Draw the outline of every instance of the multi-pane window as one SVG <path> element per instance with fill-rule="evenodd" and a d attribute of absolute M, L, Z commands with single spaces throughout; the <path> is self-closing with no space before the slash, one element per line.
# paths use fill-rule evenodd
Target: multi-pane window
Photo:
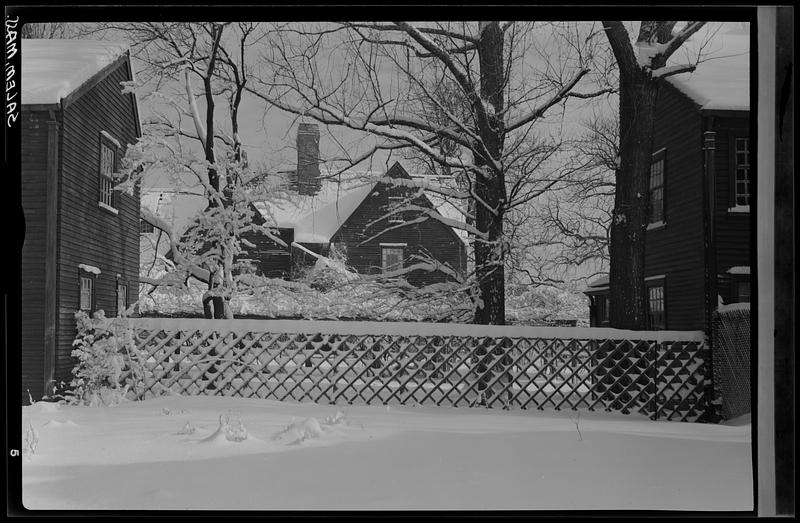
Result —
<path fill-rule="evenodd" d="M 664 170 L 665 160 L 663 152 L 653 156 L 653 161 L 651 165 L 649 183 L 649 223 L 664 222 Z"/>
<path fill-rule="evenodd" d="M 82 275 L 80 278 L 80 309 L 89 312 L 93 310 L 93 278 L 91 277 Z"/>
<path fill-rule="evenodd" d="M 121 315 L 126 310 L 128 305 L 127 294 L 128 288 L 126 283 L 121 281 L 117 283 L 117 316 Z"/>
<path fill-rule="evenodd" d="M 115 169 L 115 161 L 116 153 L 115 149 L 101 141 L 100 153 L 100 203 L 112 208 L 114 207 L 113 203 L 113 180 L 112 176 Z"/>
<path fill-rule="evenodd" d="M 403 268 L 404 246 L 384 246 L 381 247 L 382 251 L 382 267 L 383 273 L 394 271 Z"/>
<path fill-rule="evenodd" d="M 652 285 L 648 287 L 648 316 L 649 328 L 652 330 L 662 329 L 666 328 L 664 302 L 664 288 L 663 283 L 659 285 Z"/>
<path fill-rule="evenodd" d="M 735 138 L 735 150 L 734 197 L 734 206 L 748 206 L 750 202 L 750 167 L 749 138 Z"/>
<path fill-rule="evenodd" d="M 144 220 L 140 219 L 140 233 L 150 233 L 154 232 L 154 226 L 148 222 Z"/>
<path fill-rule="evenodd" d="M 740 281 L 736 282 L 738 302 L 750 302 L 751 300 L 750 281 Z"/>

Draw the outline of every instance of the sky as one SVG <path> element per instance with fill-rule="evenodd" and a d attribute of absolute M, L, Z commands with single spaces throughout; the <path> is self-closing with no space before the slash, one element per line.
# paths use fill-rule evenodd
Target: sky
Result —
<path fill-rule="evenodd" d="M 241 137 L 250 159 L 258 162 L 271 169 L 292 169 L 296 161 L 295 134 L 298 122 L 314 122 L 311 118 L 295 116 L 268 105 L 253 95 L 245 95 L 240 113 Z M 613 96 L 598 99 L 590 103 L 574 99 L 569 102 L 568 110 L 563 114 L 557 106 L 548 111 L 549 125 L 541 126 L 542 132 L 547 133 L 563 130 L 568 133 L 579 130 L 581 122 L 595 112 L 612 114 L 617 100 Z M 371 142 L 368 137 L 365 141 L 363 134 L 340 127 L 321 125 L 321 154 L 324 159 L 342 155 L 342 149 L 355 156 Z M 697 43 L 707 40 L 709 33 L 715 32 L 714 45 L 707 46 L 703 52 L 707 55 L 718 56 L 724 53 L 724 34 L 733 31 L 746 31 L 746 25 L 739 23 L 709 23 L 707 27 L 699 32 L 686 47 L 674 55 L 676 60 L 691 59 L 698 53 Z M 536 78 L 545 66 L 543 59 L 534 52 L 528 52 L 522 76 Z M 390 159 L 386 153 L 378 153 L 369 167 L 382 172 L 400 157 L 395 153 Z M 399 82 L 394 78 L 392 66 L 385 66 L 381 72 L 382 83 L 393 88 Z M 343 54 L 332 51 L 323 57 L 333 62 L 323 72 L 337 69 Z M 251 51 L 250 58 L 255 66 L 262 51 L 257 44 Z M 594 85 L 586 79 L 579 84 L 577 91 L 590 91 Z M 582 32 L 597 28 L 596 22 L 581 22 Z M 546 52 L 552 55 L 555 51 L 552 47 L 552 41 L 536 43 L 547 48 Z M 628 23 L 630 34 L 635 37 L 637 23 Z M 153 187 L 163 185 L 163 179 L 148 180 Z M 536 35 L 543 33 L 550 34 L 551 28 L 534 29 Z M 699 65 L 698 71 L 712 64 L 713 60 Z M 141 110 L 146 115 L 149 110 L 147 104 L 142 104 Z M 197 100 L 202 112 L 203 100 Z"/>

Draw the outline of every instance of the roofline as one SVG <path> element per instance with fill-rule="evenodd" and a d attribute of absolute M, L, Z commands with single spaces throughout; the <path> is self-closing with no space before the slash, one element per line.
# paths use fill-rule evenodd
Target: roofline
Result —
<path fill-rule="evenodd" d="M 108 77 L 111 73 L 124 63 L 129 62 L 129 52 L 128 50 L 112 62 L 108 64 L 67 95 L 61 99 L 61 108 L 65 109 L 103 80 Z"/>
<path fill-rule="evenodd" d="M 699 103 L 689 95 L 673 84 L 665 81 L 661 83 L 661 86 L 667 86 L 691 103 L 698 112 L 703 116 L 749 117 L 750 109 L 744 110 L 738 109 L 734 110 L 720 109 L 704 109 L 702 104 Z"/>

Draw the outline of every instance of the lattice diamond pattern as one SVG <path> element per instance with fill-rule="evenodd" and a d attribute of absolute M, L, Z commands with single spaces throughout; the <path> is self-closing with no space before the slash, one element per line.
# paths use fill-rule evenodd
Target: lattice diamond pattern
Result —
<path fill-rule="evenodd" d="M 183 394 L 208 394 L 328 403 L 436 405 L 550 409 L 582 409 L 642 413 L 654 419 L 703 421 L 707 408 L 708 384 L 704 376 L 708 350 L 702 342 L 665 342 L 631 340 L 407 335 L 379 334 L 339 334 L 233 331 L 149 329 L 133 321 L 135 342 L 143 356 L 144 379 L 137 389 L 140 397 L 159 395 L 168 390 Z"/>

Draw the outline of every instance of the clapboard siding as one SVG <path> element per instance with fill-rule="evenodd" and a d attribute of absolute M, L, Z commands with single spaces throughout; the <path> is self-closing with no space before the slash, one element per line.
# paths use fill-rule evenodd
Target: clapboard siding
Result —
<path fill-rule="evenodd" d="M 665 227 L 648 231 L 646 237 L 646 276 L 665 275 L 665 304 L 667 329 L 697 329 L 703 326 L 704 245 L 703 240 L 702 201 L 703 162 L 702 141 L 702 119 L 694 104 L 668 84 L 664 84 L 660 91 L 657 106 L 653 150 L 665 149 Z"/>
<path fill-rule="evenodd" d="M 23 108 L 21 130 L 21 203 L 23 208 L 25 224 L 25 236 L 21 254 L 21 287 L 24 291 L 21 297 L 21 354 L 23 398 L 27 398 L 27 390 L 35 397 L 39 397 L 43 392 L 44 372 L 45 296 L 46 228 L 46 218 L 48 130 L 49 113 L 42 111 L 28 111 Z"/>
<path fill-rule="evenodd" d="M 415 255 L 427 255 L 463 274 L 466 268 L 466 249 L 464 244 L 450 227 L 434 219 L 429 219 L 421 223 L 394 228 L 384 217 L 390 206 L 389 196 L 407 196 L 413 189 L 392 186 L 378 183 L 374 190 L 359 206 L 331 239 L 331 243 L 346 250 L 348 263 L 361 274 L 378 274 L 382 271 L 381 243 L 406 243 L 404 267 L 420 262 L 412 258 Z M 451 278 L 441 271 L 433 271 L 416 270 L 409 273 L 406 278 L 413 286 L 446 281 Z M 399 164 L 395 164 L 386 175 L 394 178 L 409 177 Z M 431 207 L 430 203 L 425 197 L 414 201 L 415 205 Z M 409 211 L 406 221 L 413 219 L 415 215 Z"/>
<path fill-rule="evenodd" d="M 751 266 L 750 231 L 750 213 L 731 213 L 727 210 L 735 205 L 733 194 L 735 171 L 734 154 L 735 138 L 749 137 L 749 121 L 744 118 L 716 118 L 714 123 L 717 131 L 716 151 L 715 155 L 716 183 L 715 228 L 718 269 L 719 273 L 723 273 L 733 266 Z M 751 168 L 750 179 L 755 180 L 755 157 L 750 160 Z"/>
<path fill-rule="evenodd" d="M 63 124 L 61 130 L 61 187 L 58 210 L 59 214 L 57 278 L 58 308 L 55 376 L 57 381 L 70 381 L 74 361 L 71 356 L 71 345 L 76 333 L 74 315 L 79 307 L 79 263 L 98 267 L 101 272 L 95 279 L 95 310 L 103 309 L 107 316 L 117 315 L 117 279 L 128 284 L 129 305 L 138 293 L 139 247 L 139 197 L 138 190 L 132 195 L 114 192 L 116 214 L 99 207 L 100 189 L 99 175 L 101 131 L 105 131 L 123 145 L 117 152 L 118 167 L 128 144 L 136 143 L 137 135 L 135 104 L 130 94 L 122 95 L 120 82 L 130 80 L 126 62 L 121 62 L 106 77 L 63 109 Z"/>

